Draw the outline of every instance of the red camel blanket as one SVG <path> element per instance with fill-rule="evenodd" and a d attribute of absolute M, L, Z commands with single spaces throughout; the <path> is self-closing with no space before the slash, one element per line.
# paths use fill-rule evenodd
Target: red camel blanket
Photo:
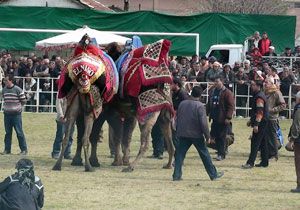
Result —
<path fill-rule="evenodd" d="M 170 96 L 170 86 L 165 84 L 163 89 L 159 88 L 150 89 L 139 94 L 137 101 L 137 117 L 139 122 L 143 123 L 146 119 L 148 114 L 151 113 L 162 110 L 163 109 L 168 109 L 174 116 L 174 111 L 171 97 Z"/>
<path fill-rule="evenodd" d="M 156 85 L 159 83 L 172 83 L 172 77 L 170 72 L 168 68 L 169 63 L 168 60 L 168 53 L 170 49 L 171 43 L 169 40 L 160 40 L 156 42 L 133 50 L 129 54 L 127 59 L 122 66 L 121 71 L 121 76 L 120 93 L 122 98 L 126 95 L 134 97 L 138 97 L 141 92 L 142 86 L 147 86 Z"/>

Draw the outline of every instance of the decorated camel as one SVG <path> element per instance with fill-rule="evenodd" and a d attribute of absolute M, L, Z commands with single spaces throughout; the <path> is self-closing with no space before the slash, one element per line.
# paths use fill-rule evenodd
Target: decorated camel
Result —
<path fill-rule="evenodd" d="M 172 103 L 168 86 L 172 82 L 172 78 L 168 68 L 168 54 L 171 43 L 167 40 L 161 40 L 152 44 L 136 48 L 129 51 L 124 54 L 118 59 L 117 66 L 119 67 L 120 81 L 120 90 L 119 95 L 114 97 L 114 99 L 95 122 L 93 128 L 95 133 L 98 133 L 106 119 L 114 130 L 115 158 L 112 165 L 129 165 L 123 171 L 128 172 L 133 171 L 136 165 L 144 155 L 148 147 L 150 134 L 154 124 L 158 121 L 166 142 L 169 158 L 167 163 L 163 168 L 171 168 L 172 160 L 174 154 L 174 150 L 172 142 L 171 125 L 171 119 L 173 111 Z M 141 134 L 141 144 L 139 152 L 137 156 L 133 162 L 129 163 L 130 143 L 131 138 L 136 122 L 137 118 Z M 92 147 L 91 160 L 95 160 L 93 164 L 99 165 L 96 152 L 96 143 L 97 135 L 91 134 Z M 78 145 L 77 151 L 72 163 L 74 165 L 81 165 L 81 144 Z M 122 142 L 123 159 L 120 154 L 120 146 Z M 114 49 L 107 54 L 115 54 Z"/>
<path fill-rule="evenodd" d="M 66 120 L 66 132 L 62 144 L 62 149 L 59 157 L 52 170 L 61 170 L 61 166 L 64 152 L 70 135 L 71 128 L 77 119 L 77 126 L 80 127 L 81 135 L 77 137 L 80 139 L 84 150 L 85 164 L 85 171 L 93 171 L 89 158 L 89 138 L 91 134 L 94 122 L 94 120 L 98 118 L 102 111 L 102 105 L 109 102 L 117 91 L 118 87 L 118 75 L 114 63 L 111 58 L 100 50 L 94 40 L 87 35 L 84 35 L 76 48 L 73 56 L 62 71 L 58 84 L 59 88 L 59 98 L 63 97 L 67 97 L 67 102 L 68 104 L 65 116 Z"/>

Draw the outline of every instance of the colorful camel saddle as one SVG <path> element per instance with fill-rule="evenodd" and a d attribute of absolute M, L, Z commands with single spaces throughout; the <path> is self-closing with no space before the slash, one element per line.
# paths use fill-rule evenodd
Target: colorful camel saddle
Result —
<path fill-rule="evenodd" d="M 169 63 L 168 60 L 168 53 L 170 49 L 171 43 L 169 40 L 160 40 L 156 42 L 133 50 L 129 52 L 127 57 L 120 66 L 120 93 L 121 97 L 128 96 L 137 97 L 141 92 L 142 86 L 148 86 L 165 83 L 172 83 L 172 77 L 170 72 L 168 68 Z"/>
<path fill-rule="evenodd" d="M 137 118 L 140 123 L 142 123 L 146 121 L 148 117 L 150 117 L 151 113 L 164 109 L 168 109 L 174 117 L 174 111 L 171 97 L 170 96 L 170 85 L 166 84 L 163 85 L 157 88 L 149 89 L 140 93 L 137 99 Z"/>
<path fill-rule="evenodd" d="M 168 59 L 168 53 L 170 49 L 171 42 L 167 40 L 160 40 L 156 42 L 139 48 L 134 49 L 127 54 L 125 59 L 121 59 L 122 63 L 116 65 L 120 66 L 120 87 L 119 91 L 121 98 L 132 97 L 137 99 L 137 113 L 139 121 L 143 121 L 150 113 L 161 110 L 163 108 L 167 108 L 173 111 L 172 102 L 170 99 L 170 91 L 163 84 L 172 84 L 172 77 L 168 67 L 169 64 Z"/>
<path fill-rule="evenodd" d="M 68 95 L 69 91 L 65 91 L 65 89 L 69 90 L 73 87 L 67 88 L 61 88 L 67 85 L 72 86 L 76 86 L 78 92 L 89 95 L 91 106 L 98 107 L 96 104 L 101 100 L 101 103 L 105 103 L 109 102 L 118 91 L 119 77 L 118 72 L 114 63 L 112 59 L 108 55 L 104 53 L 99 49 L 89 45 L 87 49 L 83 50 L 78 47 L 75 50 L 74 56 L 69 61 L 66 65 L 61 74 L 61 76 L 58 82 L 59 92 L 58 98 L 64 97 Z M 94 85 L 98 86 L 100 97 L 95 92 L 95 88 L 90 88 Z M 99 109 L 94 111 L 96 118 L 99 113 Z M 71 79 L 71 83 L 67 82 Z"/>

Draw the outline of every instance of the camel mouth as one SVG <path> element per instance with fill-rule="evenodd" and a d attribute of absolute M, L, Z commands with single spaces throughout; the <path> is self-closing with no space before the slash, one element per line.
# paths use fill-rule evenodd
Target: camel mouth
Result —
<path fill-rule="evenodd" d="M 82 79 L 78 79 L 80 80 L 78 81 L 80 86 L 80 91 L 81 93 L 85 93 L 89 92 L 90 88 L 90 84 L 89 80 Z"/>

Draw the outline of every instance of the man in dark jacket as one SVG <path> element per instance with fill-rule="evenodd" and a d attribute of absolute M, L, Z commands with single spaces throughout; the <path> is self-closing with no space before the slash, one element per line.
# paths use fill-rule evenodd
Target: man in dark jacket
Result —
<path fill-rule="evenodd" d="M 299 91 L 296 95 L 296 104 L 294 108 L 293 117 L 293 122 L 290 128 L 289 137 L 289 141 L 293 143 L 295 166 L 296 173 L 297 179 L 297 186 L 296 188 L 291 190 L 291 192 L 298 193 L 300 193 L 300 125 L 300 93 Z"/>
<path fill-rule="evenodd" d="M 192 98 L 184 101 L 180 103 L 177 113 L 177 125 L 176 127 L 177 135 L 179 138 L 179 143 L 176 149 L 175 154 L 175 166 L 173 176 L 173 181 L 178 181 L 182 179 L 182 164 L 189 148 L 193 144 L 196 148 L 208 174 L 211 180 L 215 180 L 223 176 L 223 172 L 218 173 L 216 169 L 211 160 L 210 155 L 205 144 L 205 140 L 209 143 L 210 138 L 208 126 L 207 119 L 205 111 L 205 106 L 200 102 L 200 98 L 202 93 L 201 87 L 197 86 L 192 89 Z"/>
<path fill-rule="evenodd" d="M 211 125 L 211 137 L 215 140 L 217 151 L 218 156 L 217 156 L 216 160 L 220 161 L 225 159 L 227 148 L 226 135 L 230 129 L 231 125 L 231 121 L 234 110 L 234 97 L 232 92 L 224 86 L 222 77 L 219 76 L 214 79 L 214 87 L 209 95 L 209 100 L 207 106 L 207 112 L 209 115 L 209 119 L 213 121 Z"/>
<path fill-rule="evenodd" d="M 250 121 L 247 122 L 247 125 L 252 127 L 253 129 L 251 140 L 251 151 L 248 160 L 245 165 L 241 165 L 243 169 L 248 169 L 253 168 L 257 154 L 260 149 L 261 153 L 261 162 L 254 166 L 259 167 L 268 167 L 269 159 L 268 149 L 267 142 L 266 134 L 269 111 L 268 110 L 268 106 L 266 97 L 262 90 L 263 86 L 262 81 L 256 81 L 251 81 L 251 89 L 253 93 L 253 97 L 251 107 L 252 109 L 250 115 Z"/>
<path fill-rule="evenodd" d="M 159 125 L 158 121 L 153 127 L 151 132 L 152 142 L 153 152 L 152 156 L 149 157 L 153 158 L 161 159 L 163 158 L 164 146 L 164 140 L 163 135 L 159 126 Z M 184 100 L 188 99 L 189 97 L 188 93 L 187 92 L 183 87 L 181 80 L 178 78 L 174 78 L 173 80 L 173 84 L 171 85 L 172 95 L 172 100 L 175 111 L 177 110 L 180 103 Z M 178 140 L 176 136 L 176 132 L 172 129 L 172 137 L 173 143 L 175 147 L 176 148 Z"/>
<path fill-rule="evenodd" d="M 183 89 L 182 81 L 178 78 L 174 78 L 173 81 L 173 83 L 171 87 L 172 93 L 172 100 L 174 108 L 176 111 L 178 108 L 180 103 L 184 100 L 188 99 L 190 97 L 185 89 Z"/>
<path fill-rule="evenodd" d="M 44 191 L 43 193 L 44 188 L 42 183 L 39 177 L 35 176 L 33 164 L 31 160 L 27 159 L 20 159 L 16 165 L 17 172 L 14 174 L 8 177 L 2 182 L 0 184 L 0 210 L 13 210 L 17 209 L 32 210 L 38 210 L 42 208 L 44 203 Z"/>
<path fill-rule="evenodd" d="M 172 100 L 175 112 L 177 111 L 180 103 L 185 100 L 189 99 L 189 96 L 187 92 L 183 87 L 183 85 L 180 79 L 178 78 L 174 78 L 173 81 L 173 83 L 171 87 L 172 95 Z M 175 149 L 176 148 L 178 143 L 178 139 L 176 135 L 176 132 L 173 128 L 172 131 L 172 138 Z"/>

